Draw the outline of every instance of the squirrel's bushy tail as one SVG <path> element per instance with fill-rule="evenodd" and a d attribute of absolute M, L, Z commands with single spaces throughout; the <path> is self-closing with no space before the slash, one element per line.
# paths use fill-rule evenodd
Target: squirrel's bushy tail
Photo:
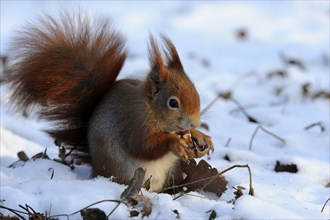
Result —
<path fill-rule="evenodd" d="M 35 23 L 28 25 L 16 34 L 11 48 L 12 58 L 9 63 L 8 76 L 8 82 L 13 92 L 12 97 L 15 107 L 21 111 L 35 109 L 40 117 L 54 122 L 55 127 L 47 131 L 51 136 L 60 141 L 72 145 L 85 145 L 87 136 L 87 124 L 94 109 L 116 78 L 120 71 L 126 58 L 126 53 L 124 49 L 124 41 L 121 35 L 112 28 L 108 20 L 104 19 L 91 20 L 82 12 L 73 13 L 63 12 L 57 17 L 45 15 Z"/>

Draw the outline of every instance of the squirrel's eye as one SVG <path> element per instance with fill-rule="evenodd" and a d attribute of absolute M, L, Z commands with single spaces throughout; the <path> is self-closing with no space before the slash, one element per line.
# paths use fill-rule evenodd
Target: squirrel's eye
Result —
<path fill-rule="evenodd" d="M 176 102 L 178 101 L 174 99 L 170 99 L 169 103 L 170 107 L 174 108 L 178 108 L 179 106 L 178 102 Z"/>
<path fill-rule="evenodd" d="M 168 101 L 168 105 L 170 109 L 178 109 L 180 107 L 179 100 L 177 97 L 171 97 Z"/>

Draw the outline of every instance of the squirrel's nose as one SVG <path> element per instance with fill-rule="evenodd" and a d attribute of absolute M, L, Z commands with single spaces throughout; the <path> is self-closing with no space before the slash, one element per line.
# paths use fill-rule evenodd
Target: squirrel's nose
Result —
<path fill-rule="evenodd" d="M 190 116 L 190 123 L 192 128 L 195 128 L 200 127 L 200 115 L 199 113 L 195 115 L 194 114 L 191 118 Z"/>

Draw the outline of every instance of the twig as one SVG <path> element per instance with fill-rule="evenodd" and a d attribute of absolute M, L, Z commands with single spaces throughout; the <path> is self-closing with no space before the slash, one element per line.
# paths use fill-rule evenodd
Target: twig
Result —
<path fill-rule="evenodd" d="M 67 166 L 72 170 L 74 170 L 75 167 L 73 163 L 70 163 L 65 160 L 54 158 L 53 161 L 60 163 Z"/>
<path fill-rule="evenodd" d="M 245 110 L 248 109 L 260 107 L 256 104 L 248 104 L 250 105 L 242 106 Z M 241 108 L 239 107 L 236 108 L 229 111 L 229 114 L 231 114 L 241 111 Z"/>
<path fill-rule="evenodd" d="M 29 219 L 47 219 L 47 218 L 44 214 L 36 212 L 32 207 L 26 204 L 24 205 L 26 206 L 19 205 L 19 207 L 26 211 L 29 217 Z"/>
<path fill-rule="evenodd" d="M 179 195 L 172 200 L 175 200 L 185 195 L 193 197 L 202 198 L 203 199 L 207 197 L 203 196 L 195 195 L 183 192 L 181 192 L 180 195 Z"/>
<path fill-rule="evenodd" d="M 244 108 L 238 101 L 231 97 L 231 99 L 238 107 L 241 111 L 247 118 L 249 122 L 255 123 L 259 123 L 257 120 L 249 115 Z"/>
<path fill-rule="evenodd" d="M 243 80 L 252 76 L 255 76 L 256 77 L 256 81 L 258 84 L 258 74 L 254 71 L 253 70 L 248 72 L 247 72 L 240 75 L 240 76 L 236 78 L 236 80 L 232 83 L 231 88 L 232 91 L 236 89 L 237 89 L 238 86 Z"/>
<path fill-rule="evenodd" d="M 323 122 L 315 122 L 317 123 L 313 123 L 309 125 L 304 128 L 306 130 L 308 130 L 316 126 L 320 127 L 322 133 L 323 132 L 324 132 L 325 129 L 322 123 Z"/>
<path fill-rule="evenodd" d="M 228 139 L 225 145 L 226 149 L 228 147 L 231 141 L 231 137 L 229 138 Z"/>
<path fill-rule="evenodd" d="M 67 217 L 68 220 L 70 219 L 68 214 L 59 214 L 57 215 L 53 215 L 48 217 L 47 220 L 50 219 L 48 220 L 54 219 L 58 219 L 55 217 L 63 217 L 63 216 Z"/>
<path fill-rule="evenodd" d="M 175 200 L 176 200 L 181 197 L 185 195 L 186 195 L 188 194 L 184 192 L 180 192 L 180 194 L 174 198 L 172 199 Z"/>
<path fill-rule="evenodd" d="M 46 220 L 54 220 L 52 219 L 56 220 L 58 218 L 56 217 L 61 217 L 65 216 L 67 219 L 68 220 L 70 219 L 68 214 L 64 214 L 50 215 L 52 206 L 52 204 L 50 204 L 49 213 L 48 215 L 47 214 L 47 210 L 45 215 L 49 217 L 46 218 Z"/>
<path fill-rule="evenodd" d="M 45 152 L 42 152 L 38 153 L 31 157 L 32 160 L 43 158 L 41 159 L 50 159 L 47 154 L 47 148 L 43 151 Z"/>
<path fill-rule="evenodd" d="M 23 214 L 27 215 L 30 213 L 26 213 L 18 210 L 12 209 L 8 207 L 1 205 L 0 204 L 0 208 L 2 208 L 11 212 L 18 216 L 20 218 L 24 220 L 25 220 L 27 219 L 20 215 L 21 214 Z M 21 213 L 19 214 L 17 213 Z"/>
<path fill-rule="evenodd" d="M 30 217 L 35 215 L 38 214 L 32 207 L 26 204 L 25 206 L 20 205 L 18 206 L 27 212 L 24 212 L 7 207 L 0 204 L 0 208 L 6 209 L 7 210 L 13 213 L 17 216 L 23 220 L 26 220 L 26 218 L 25 218 L 21 215 L 20 214 L 28 215 Z M 46 217 L 46 219 L 51 219 L 55 217 L 66 216 L 68 220 L 70 218 L 68 217 L 78 213 L 82 210 L 86 209 L 94 205 L 105 202 L 116 202 L 117 204 L 111 211 L 108 215 L 108 217 L 117 209 L 122 202 L 123 201 L 117 200 L 102 200 L 97 202 L 96 202 L 85 207 L 73 213 L 69 214 L 62 214 Z"/>
<path fill-rule="evenodd" d="M 53 168 L 51 167 L 47 170 L 52 172 L 51 175 L 51 180 L 52 180 L 54 176 L 54 172 L 55 172 Z"/>
<path fill-rule="evenodd" d="M 17 163 L 21 162 L 21 160 L 18 160 L 16 161 L 7 167 L 10 168 L 14 168 Z"/>
<path fill-rule="evenodd" d="M 216 96 L 203 110 L 202 108 L 200 115 L 202 115 L 206 112 L 218 101 L 220 97 L 218 96 Z"/>
<path fill-rule="evenodd" d="M 213 99 L 201 112 L 200 114 L 202 115 L 212 107 L 219 99 L 219 98 L 223 98 L 229 100 L 227 99 L 231 99 L 232 91 L 233 91 L 237 88 L 239 83 L 245 78 L 252 76 L 256 76 L 258 75 L 255 71 L 251 71 L 246 73 L 245 73 L 239 76 L 232 84 L 231 88 L 228 93 L 227 91 L 226 94 L 225 92 L 226 96 L 222 96 L 225 94 L 220 94 Z M 256 78 L 257 80 L 257 77 Z"/>
<path fill-rule="evenodd" d="M 176 189 L 179 188 L 188 186 L 196 183 L 203 182 L 206 180 L 209 180 L 213 178 L 218 177 L 218 173 L 217 175 L 208 177 L 206 178 L 201 179 L 197 180 L 187 183 L 176 185 L 175 185 L 168 187 L 164 188 L 163 191 Z"/>
<path fill-rule="evenodd" d="M 64 159 L 66 159 L 70 154 L 71 156 L 71 154 L 75 149 L 76 151 L 77 146 L 75 146 L 71 148 L 69 152 L 65 154 Z"/>
<path fill-rule="evenodd" d="M 123 203 L 122 202 L 121 200 L 103 200 L 96 202 L 89 205 L 73 213 L 69 214 L 69 216 L 70 216 L 74 215 L 78 213 L 82 210 L 86 209 L 97 204 L 105 202 L 115 202 L 119 204 Z M 116 209 L 118 206 L 115 207 L 115 208 Z M 112 210 L 111 215 L 113 212 Z"/>
<path fill-rule="evenodd" d="M 47 211 L 46 211 L 46 216 L 48 215 L 49 216 L 51 215 L 52 203 L 50 203 L 49 210 L 47 214 Z M 49 213 L 49 214 L 48 214 Z"/>
<path fill-rule="evenodd" d="M 287 142 L 282 138 L 271 132 L 267 130 L 260 125 L 259 124 L 252 135 L 251 140 L 250 138 L 249 148 L 250 152 L 252 150 L 252 146 L 254 138 L 255 138 L 256 134 L 258 131 L 260 129 L 266 133 L 272 136 L 284 144 Z"/>
<path fill-rule="evenodd" d="M 15 163 L 16 164 L 19 162 L 25 162 L 29 160 L 28 156 L 26 155 L 24 151 L 21 151 L 17 153 L 17 155 L 19 159 L 19 160 L 15 162 L 8 166 L 10 168 L 11 168 L 15 167 Z"/>
<path fill-rule="evenodd" d="M 207 111 L 221 98 L 225 99 L 226 100 L 230 100 L 235 103 L 238 107 L 238 109 L 242 112 L 244 116 L 246 116 L 249 122 L 255 123 L 259 123 L 256 119 L 249 115 L 241 104 L 236 100 L 232 97 L 232 93 L 230 90 L 229 92 L 221 93 L 219 93 L 217 97 L 216 97 L 201 111 L 201 115 L 205 113 Z"/>
<path fill-rule="evenodd" d="M 234 168 L 238 167 L 242 168 L 243 167 L 248 168 L 250 180 L 250 189 L 249 193 L 250 195 L 254 195 L 254 190 L 252 186 L 252 174 L 249 166 L 248 164 L 246 165 L 235 165 L 226 169 L 222 171 L 216 175 L 209 177 L 201 179 L 187 183 L 178 185 L 176 185 L 169 187 L 163 189 L 164 191 L 172 189 L 177 188 L 185 187 L 196 183 L 203 182 L 207 180 L 211 180 L 208 183 L 203 186 L 200 190 L 204 188 L 212 182 L 221 175 L 226 172 Z"/>
<path fill-rule="evenodd" d="M 329 202 L 330 198 L 330 197 L 329 197 L 324 204 L 321 210 L 321 214 L 322 213 L 327 203 Z"/>
<path fill-rule="evenodd" d="M 18 206 L 20 207 L 24 210 L 26 211 L 31 215 L 32 214 L 36 214 L 37 212 L 30 206 L 26 204 L 25 203 L 25 207 L 21 205 Z M 30 208 L 31 211 L 29 211 Z"/>
<path fill-rule="evenodd" d="M 112 215 L 114 211 L 118 208 L 121 203 L 120 201 L 120 203 L 118 202 L 117 204 L 107 216 L 109 218 L 110 215 L 111 217 L 111 213 Z"/>
<path fill-rule="evenodd" d="M 218 177 L 223 174 L 235 168 L 247 168 L 249 173 L 250 182 L 249 183 L 250 187 L 249 185 L 249 195 L 253 196 L 254 194 L 254 190 L 252 184 L 252 174 L 250 168 L 248 164 L 244 165 L 234 165 L 222 171 L 211 179 L 210 181 L 205 184 L 203 184 L 205 185 L 198 190 L 202 190 L 211 183 Z"/>

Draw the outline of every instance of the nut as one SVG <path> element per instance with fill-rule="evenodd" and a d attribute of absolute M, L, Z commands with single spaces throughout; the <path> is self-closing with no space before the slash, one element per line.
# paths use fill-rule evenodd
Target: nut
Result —
<path fill-rule="evenodd" d="M 184 140 L 188 146 L 188 148 L 187 150 L 191 152 L 189 154 L 191 158 L 198 158 L 204 156 L 209 151 L 206 151 L 207 147 L 208 146 L 200 145 L 199 146 L 198 140 L 191 135 L 190 131 L 181 131 L 176 133 L 180 136 L 180 138 Z"/>

